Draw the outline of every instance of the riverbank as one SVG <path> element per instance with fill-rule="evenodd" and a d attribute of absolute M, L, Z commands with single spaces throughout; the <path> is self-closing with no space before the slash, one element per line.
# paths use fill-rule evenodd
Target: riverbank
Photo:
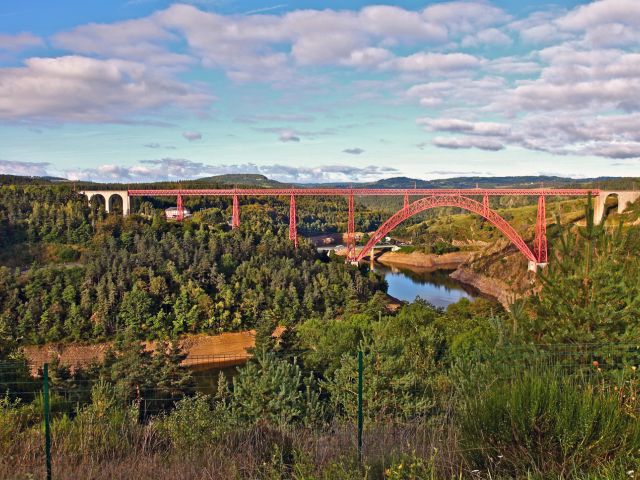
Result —
<path fill-rule="evenodd" d="M 426 272 L 433 272 L 441 270 L 454 270 L 449 276 L 462 284 L 472 287 L 483 295 L 494 298 L 506 308 L 513 301 L 514 294 L 509 285 L 500 279 L 478 273 L 467 266 L 470 261 L 478 258 L 478 252 L 472 251 L 465 251 L 453 252 L 440 255 L 422 253 L 415 251 L 411 253 L 387 252 L 381 255 L 377 260 L 381 264 L 395 267 L 408 269 L 417 273 Z"/>
<path fill-rule="evenodd" d="M 415 251 L 410 253 L 392 252 L 385 252 L 377 258 L 378 262 L 385 265 L 401 267 L 407 267 L 413 269 L 419 269 L 423 271 L 446 270 L 454 270 L 471 258 L 474 252 L 466 251 L 452 252 L 440 255 L 430 254 Z"/>
<path fill-rule="evenodd" d="M 496 299 L 506 309 L 513 300 L 514 295 L 509 286 L 504 282 L 498 279 L 483 275 L 473 271 L 464 266 L 459 266 L 456 270 L 451 273 L 450 277 L 462 283 L 473 287 L 483 294 Z"/>
<path fill-rule="evenodd" d="M 183 365 L 196 369 L 202 368 L 223 367 L 245 363 L 250 357 L 249 350 L 255 346 L 255 330 L 236 332 L 229 332 L 216 335 L 200 334 L 184 336 L 178 340 L 178 344 L 186 356 Z M 72 368 L 82 367 L 94 363 L 99 363 L 103 361 L 108 350 L 113 346 L 113 342 L 103 342 L 95 344 L 61 343 L 25 346 L 23 350 L 25 357 L 32 368 L 37 370 L 43 363 L 55 360 Z M 153 351 L 156 347 L 156 342 L 148 341 L 143 343 L 146 351 Z M 280 337 L 285 327 L 278 327 L 274 332 L 274 337 Z"/>

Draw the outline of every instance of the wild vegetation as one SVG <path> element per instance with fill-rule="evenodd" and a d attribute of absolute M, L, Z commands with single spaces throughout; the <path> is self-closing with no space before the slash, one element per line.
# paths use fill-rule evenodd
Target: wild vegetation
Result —
<path fill-rule="evenodd" d="M 637 478 L 640 465 L 639 335 L 640 301 L 640 230 L 636 225 L 605 230 L 588 221 L 581 227 L 557 225 L 551 263 L 541 275 L 533 297 L 516 301 L 507 312 L 490 300 L 462 301 L 442 311 L 419 299 L 391 313 L 385 307 L 383 282 L 375 274 L 320 256 L 307 245 L 295 250 L 284 239 L 278 203 L 252 204 L 243 210 L 243 227 L 233 232 L 227 227 L 228 206 L 211 207 L 184 224 L 167 223 L 151 204 L 138 206 L 145 213 L 122 219 L 81 203 L 65 186 L 25 193 L 30 186 L 1 188 L 8 205 L 2 210 L 4 240 L 8 246 L 63 246 L 78 254 L 62 258 L 58 252 L 27 267 L 1 269 L 0 283 L 0 478 L 29 478 L 42 473 L 42 372 L 33 375 L 20 352 L 20 345 L 34 342 L 115 339 L 103 363 L 73 369 L 56 363 L 51 365 L 51 404 L 55 478 L 123 478 L 135 473 L 140 478 L 408 479 L 511 478 Z M 254 356 L 248 364 L 227 372 L 191 372 L 181 363 L 184 356 L 172 340 L 186 332 L 253 328 L 257 329 Z M 358 461 L 355 437 L 358 350 L 364 354 L 363 396 L 364 446 L 362 463 Z M 145 351 L 141 339 L 160 339 L 154 352 Z M 20 199 L 29 194 L 51 218 Z M 277 324 L 287 328 L 278 340 L 270 335 Z"/>

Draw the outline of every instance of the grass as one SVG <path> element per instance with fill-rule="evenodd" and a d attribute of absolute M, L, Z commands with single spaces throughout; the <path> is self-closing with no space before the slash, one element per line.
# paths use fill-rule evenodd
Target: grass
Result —
<path fill-rule="evenodd" d="M 526 472 L 537 478 L 577 478 L 601 470 L 634 470 L 640 448 L 640 423 L 622 408 L 617 397 L 605 389 L 555 371 L 534 369 L 525 372 L 508 382 L 494 385 L 478 396 L 470 396 L 467 400 L 460 419 L 461 445 L 470 451 L 469 460 L 477 469 L 497 474 L 516 476 Z"/>

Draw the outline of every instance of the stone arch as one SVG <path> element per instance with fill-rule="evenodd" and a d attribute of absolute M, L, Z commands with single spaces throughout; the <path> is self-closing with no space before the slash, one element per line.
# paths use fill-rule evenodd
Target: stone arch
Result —
<path fill-rule="evenodd" d="M 114 193 L 109 195 L 108 199 L 109 207 L 108 212 L 114 212 L 124 213 L 124 200 L 122 196 L 118 193 Z"/>
<path fill-rule="evenodd" d="M 89 204 L 98 207 L 102 205 L 107 213 L 109 212 L 109 207 L 107 199 L 102 193 L 94 193 L 90 194 L 87 194 Z"/>
<path fill-rule="evenodd" d="M 634 202 L 640 198 L 640 191 L 600 191 L 599 195 L 594 200 L 594 222 L 599 225 L 605 217 L 608 209 L 606 204 L 609 197 L 616 196 L 618 200 L 617 207 L 617 213 L 621 214 L 625 211 L 629 204 Z"/>

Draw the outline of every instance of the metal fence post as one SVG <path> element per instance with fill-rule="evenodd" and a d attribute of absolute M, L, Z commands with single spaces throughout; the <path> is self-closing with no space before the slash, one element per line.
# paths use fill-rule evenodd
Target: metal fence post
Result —
<path fill-rule="evenodd" d="M 363 425 L 363 354 L 360 349 L 358 352 L 358 416 L 357 420 L 358 424 L 357 426 L 358 430 L 358 456 L 359 462 L 362 462 L 362 447 Z"/>
<path fill-rule="evenodd" d="M 50 411 L 49 388 L 49 364 L 44 362 L 43 375 L 43 399 L 45 435 L 45 445 L 46 467 L 46 476 L 47 480 L 51 480 L 52 476 L 51 453 L 50 423 Z"/>

